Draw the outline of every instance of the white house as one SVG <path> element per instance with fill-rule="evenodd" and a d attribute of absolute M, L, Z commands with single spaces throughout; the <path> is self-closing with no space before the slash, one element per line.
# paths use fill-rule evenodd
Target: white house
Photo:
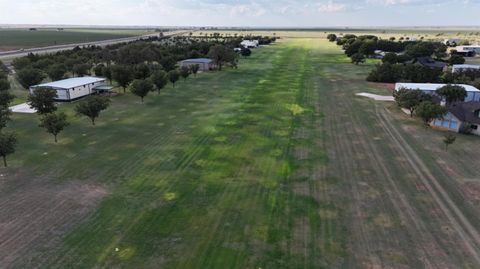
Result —
<path fill-rule="evenodd" d="M 259 41 L 257 40 L 244 40 L 239 44 L 245 48 L 255 48 L 259 46 Z"/>
<path fill-rule="evenodd" d="M 429 94 L 434 94 L 436 90 L 442 87 L 447 85 L 447 84 L 425 83 L 396 83 L 395 86 L 395 90 L 398 91 L 403 88 L 413 90 L 417 90 L 417 89 Z M 464 102 L 475 101 L 480 101 L 480 90 L 470 85 L 462 84 L 451 84 L 454 85 L 460 86 L 464 87 L 467 93 L 467 97 L 465 98 Z"/>
<path fill-rule="evenodd" d="M 30 93 L 34 94 L 36 89 L 43 88 L 54 88 L 57 92 L 57 96 L 56 101 L 73 101 L 80 98 L 105 90 L 107 86 L 105 78 L 94 77 L 90 77 L 78 77 L 61 80 L 48 83 L 41 84 L 30 87 Z"/>
<path fill-rule="evenodd" d="M 457 50 L 459 52 L 473 52 L 477 54 L 480 53 L 480 45 L 467 45 L 465 46 L 458 46 L 454 49 Z"/>
<path fill-rule="evenodd" d="M 470 70 L 480 70 L 480 65 L 463 64 L 459 64 L 457 65 L 453 65 L 452 69 L 452 73 L 455 73 Z"/>

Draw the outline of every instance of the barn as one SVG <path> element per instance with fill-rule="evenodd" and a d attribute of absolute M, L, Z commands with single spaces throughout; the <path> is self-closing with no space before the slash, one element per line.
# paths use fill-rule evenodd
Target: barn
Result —
<path fill-rule="evenodd" d="M 90 77 L 78 77 L 61 80 L 42 84 L 36 85 L 30 87 L 30 93 L 34 94 L 36 89 L 43 88 L 54 88 L 57 92 L 57 96 L 56 101 L 64 102 L 68 102 L 76 100 L 89 95 L 97 93 L 101 91 L 105 91 L 108 88 L 112 89 L 107 84 L 105 78 L 94 77 Z"/>
<path fill-rule="evenodd" d="M 214 68 L 214 65 L 212 60 L 207 58 L 194 58 L 190 59 L 187 59 L 179 62 L 180 67 L 186 66 L 189 67 L 193 65 L 198 65 L 200 71 L 208 71 Z"/>
<path fill-rule="evenodd" d="M 434 94 L 436 90 L 442 87 L 447 85 L 447 84 L 425 83 L 396 83 L 395 86 L 395 90 L 397 91 L 403 88 L 405 89 L 416 90 L 420 90 L 429 94 Z M 451 84 L 453 85 L 462 86 L 467 92 L 467 96 L 465 100 L 464 99 L 465 102 L 472 101 L 480 101 L 480 90 L 470 85 L 462 84 Z"/>

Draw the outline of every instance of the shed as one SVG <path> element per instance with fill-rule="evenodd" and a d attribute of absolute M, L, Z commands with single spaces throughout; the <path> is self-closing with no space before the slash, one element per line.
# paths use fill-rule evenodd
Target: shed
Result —
<path fill-rule="evenodd" d="M 56 101 L 60 101 L 67 102 L 76 100 L 89 95 L 97 93 L 98 87 L 102 88 L 106 86 L 106 78 L 92 77 L 86 76 L 88 77 L 78 77 L 61 80 L 32 86 L 30 88 L 30 93 L 34 94 L 36 89 L 43 88 L 54 88 L 57 92 L 57 96 Z"/>
<path fill-rule="evenodd" d="M 429 94 L 435 94 L 436 90 L 442 87 L 447 85 L 448 84 L 426 83 L 396 83 L 395 86 L 395 90 L 397 91 L 403 88 L 413 90 L 417 90 L 417 89 Z M 454 85 L 464 87 L 467 92 L 467 96 L 464 101 L 466 102 L 471 101 L 480 101 L 480 90 L 470 85 L 462 84 L 451 84 Z"/>
<path fill-rule="evenodd" d="M 181 67 L 185 66 L 189 67 L 193 65 L 199 65 L 199 70 L 202 71 L 206 71 L 210 70 L 214 68 L 214 65 L 212 60 L 207 58 L 193 58 L 191 59 L 187 59 L 179 62 L 179 64 Z"/>

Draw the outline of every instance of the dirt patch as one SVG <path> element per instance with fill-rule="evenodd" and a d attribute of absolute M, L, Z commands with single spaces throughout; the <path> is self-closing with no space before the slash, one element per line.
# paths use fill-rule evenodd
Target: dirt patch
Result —
<path fill-rule="evenodd" d="M 48 257 L 47 251 L 51 252 L 58 248 L 64 235 L 75 226 L 86 219 L 92 212 L 98 203 L 107 193 L 105 189 L 97 185 L 81 183 L 69 183 L 55 184 L 34 180 L 27 182 L 27 180 L 12 181 L 11 178 L 0 181 L 0 263 L 3 268 L 11 268 L 19 265 L 29 267 L 32 257 Z"/>

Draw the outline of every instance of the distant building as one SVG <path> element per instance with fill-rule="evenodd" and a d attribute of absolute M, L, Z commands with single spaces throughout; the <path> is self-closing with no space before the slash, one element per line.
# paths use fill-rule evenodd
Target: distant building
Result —
<path fill-rule="evenodd" d="M 257 40 L 243 40 L 240 45 L 245 48 L 257 48 L 259 45 L 259 41 Z"/>
<path fill-rule="evenodd" d="M 401 89 L 417 90 L 417 89 L 429 94 L 435 94 L 436 90 L 442 87 L 447 85 L 447 84 L 425 83 L 396 83 L 395 86 L 395 90 L 397 91 Z M 470 85 L 462 84 L 451 84 L 454 85 L 460 86 L 464 88 L 466 88 L 465 89 L 467 93 L 467 97 L 465 98 L 464 102 L 475 101 L 480 101 L 480 90 Z"/>
<path fill-rule="evenodd" d="M 477 54 L 480 53 L 480 45 L 468 45 L 464 46 L 458 46 L 454 49 L 458 52 L 473 52 Z"/>
<path fill-rule="evenodd" d="M 463 64 L 459 64 L 457 65 L 453 65 L 452 69 L 452 73 L 455 73 L 470 70 L 480 70 L 480 65 Z"/>
<path fill-rule="evenodd" d="M 56 101 L 60 101 L 67 102 L 76 100 L 89 95 L 111 90 L 112 87 L 108 86 L 105 78 L 93 77 L 77 77 L 36 85 L 30 87 L 30 93 L 34 94 L 36 89 L 43 88 L 54 88 L 57 92 L 57 96 Z"/>
<path fill-rule="evenodd" d="M 443 45 L 444 44 L 448 46 L 457 46 L 459 44 L 461 40 L 457 38 L 449 38 L 451 39 L 446 39 L 443 41 Z"/>
<path fill-rule="evenodd" d="M 480 136 L 480 102 L 459 102 L 448 106 L 448 113 L 442 117 L 434 120 L 429 124 L 434 128 L 456 132 L 469 132 L 475 135 Z"/>
<path fill-rule="evenodd" d="M 190 59 L 187 59 L 179 62 L 180 67 L 186 66 L 189 67 L 193 65 L 199 65 L 199 70 L 202 71 L 208 71 L 213 69 L 214 68 L 214 64 L 212 60 L 207 58 L 194 58 Z"/>

